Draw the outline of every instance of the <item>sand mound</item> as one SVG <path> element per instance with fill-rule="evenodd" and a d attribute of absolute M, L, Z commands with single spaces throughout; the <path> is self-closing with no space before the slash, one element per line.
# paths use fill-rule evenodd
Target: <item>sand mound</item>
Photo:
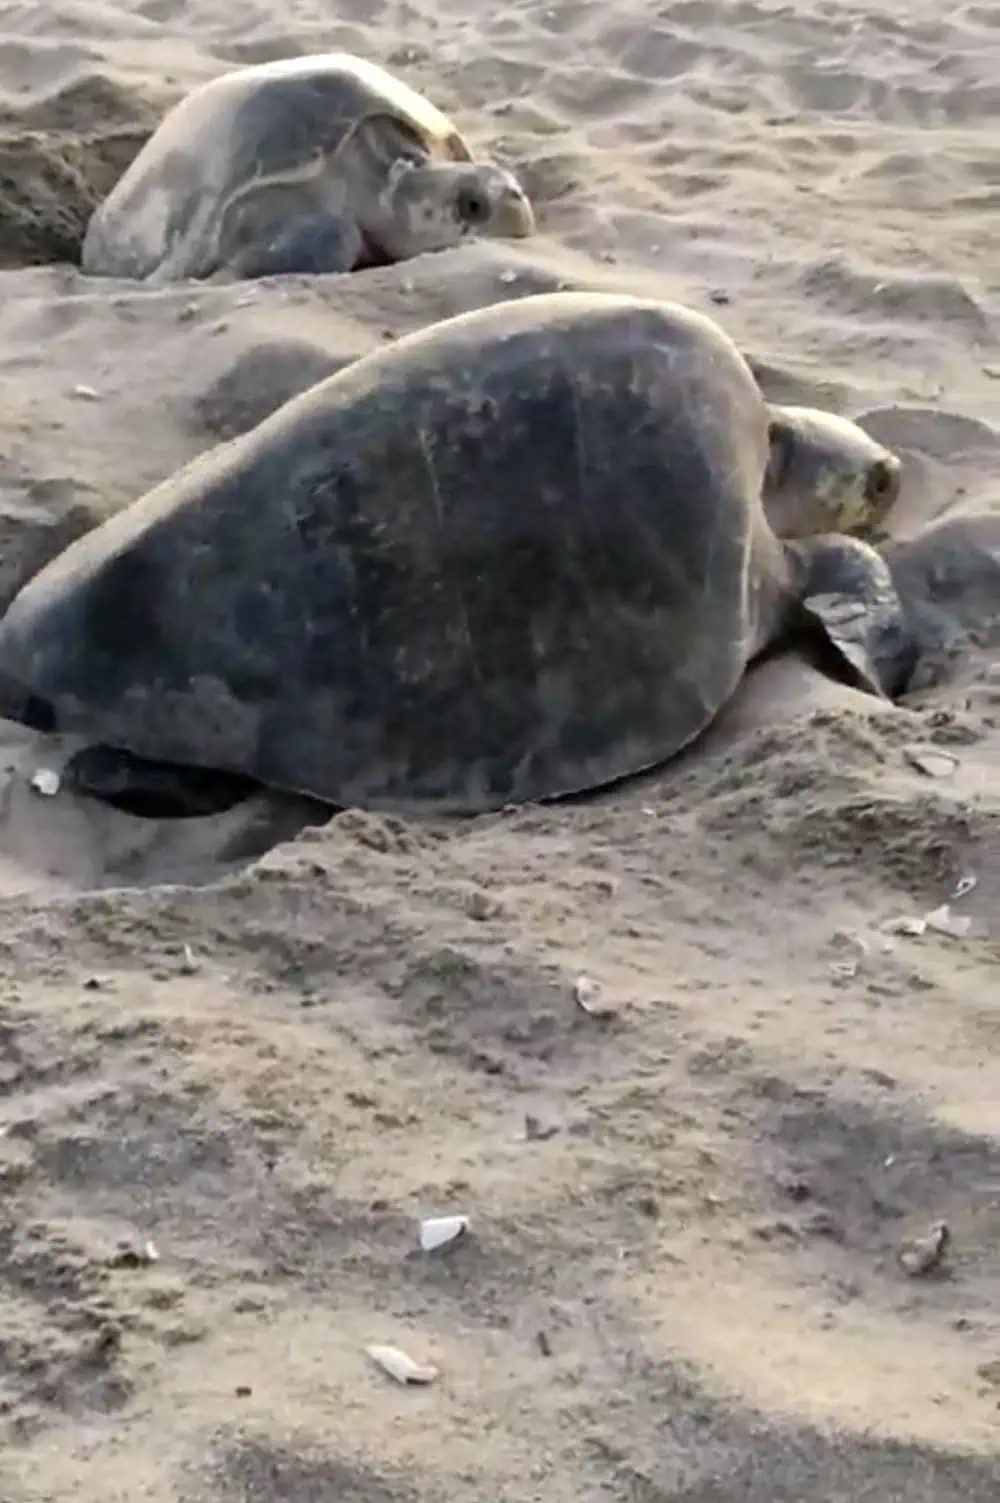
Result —
<path fill-rule="evenodd" d="M 0 268 L 78 262 L 89 217 L 138 152 L 159 120 L 160 110 L 148 100 L 115 84 L 99 73 L 77 79 L 22 110 L 0 109 Z"/>
<path fill-rule="evenodd" d="M 263 794 L 210 819 L 155 821 L 29 786 L 65 750 L 14 726 L 0 726 L 0 1494 L 11 1503 L 148 1498 L 168 1503 L 640 1498 L 649 1503 L 995 1502 L 1000 1484 L 1000 1126 L 996 1069 L 1000 891 L 1000 680 L 994 635 L 948 657 L 906 706 L 881 706 L 786 656 L 757 667 L 712 731 L 673 766 L 602 797 L 465 822 L 392 820 Z M 907 462 L 900 537 L 958 507 L 1000 512 L 996 124 L 1000 31 L 990 6 L 765 3 L 520 0 L 502 10 L 455 4 L 232 5 L 228 0 L 40 0 L 6 8 L 0 41 L 0 608 L 55 551 L 216 441 L 246 430 L 289 396 L 385 340 L 454 312 L 552 287 L 614 287 L 673 296 L 714 312 L 751 357 L 768 394 L 856 414 Z M 525 178 L 542 230 L 530 247 L 475 247 L 357 276 L 150 290 L 84 279 L 73 266 L 87 214 L 172 100 L 225 65 L 329 47 L 356 49 L 396 68 Z M 386 1341 L 441 1369 L 429 1388 L 395 1388 L 364 1354 Z M 470 1233 L 441 1255 L 418 1251 L 417 1219 L 454 1210 L 471 1215 Z M 933 1265 L 939 1223 L 951 1242 Z"/>

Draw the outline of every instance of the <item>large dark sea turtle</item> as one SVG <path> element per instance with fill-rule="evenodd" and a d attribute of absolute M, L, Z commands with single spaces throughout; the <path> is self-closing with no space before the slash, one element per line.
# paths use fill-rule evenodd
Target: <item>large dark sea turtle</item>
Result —
<path fill-rule="evenodd" d="M 84 738 L 75 773 L 78 786 L 117 797 L 207 774 L 233 774 L 339 805 L 473 812 L 592 789 L 662 762 L 693 740 L 716 716 L 757 654 L 798 633 L 810 634 L 840 673 L 875 695 L 900 693 L 918 660 L 922 641 L 883 557 L 864 541 L 840 534 L 781 540 L 768 521 L 762 499 L 766 482 L 780 511 L 780 477 L 809 474 L 808 452 L 795 464 L 790 435 L 810 432 L 768 407 L 741 353 L 710 318 L 676 306 L 611 294 L 555 293 L 511 301 L 436 324 L 356 362 L 288 402 L 252 431 L 209 452 L 70 547 L 23 587 L 0 624 L 0 709 L 11 718 Z M 887 453 L 869 440 L 878 467 Z"/>
<path fill-rule="evenodd" d="M 534 215 L 525 193 L 510 172 L 488 161 L 478 161 L 453 123 L 424 97 L 374 63 L 343 53 L 271 61 L 225 73 L 193 90 L 168 115 L 91 218 L 80 257 L 84 272 L 163 283 L 184 279 L 234 279 L 293 272 L 344 272 L 453 246 L 470 234 L 519 239 L 534 232 Z"/>

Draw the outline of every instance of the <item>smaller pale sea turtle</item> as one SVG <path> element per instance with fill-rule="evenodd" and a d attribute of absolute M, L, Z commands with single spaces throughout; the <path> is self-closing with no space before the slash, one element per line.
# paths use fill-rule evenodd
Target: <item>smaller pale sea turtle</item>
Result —
<path fill-rule="evenodd" d="M 958 613 L 955 597 L 974 584 L 973 617 L 991 608 L 990 539 L 967 530 L 888 560 L 864 540 L 836 532 L 782 539 L 782 526 L 806 530 L 809 475 L 848 477 L 827 495 L 892 491 L 895 457 L 859 432 L 768 406 L 745 359 L 714 321 L 687 308 L 625 296 L 566 292 L 517 299 L 441 322 L 362 358 L 291 400 L 248 433 L 207 453 L 67 549 L 24 586 L 0 622 L 0 713 L 83 741 L 66 775 L 73 786 L 124 803 L 205 809 L 205 772 L 226 773 L 337 805 L 469 813 L 594 789 L 668 760 L 710 726 L 754 659 L 787 643 L 812 644 L 840 676 L 873 695 L 895 698 Z M 949 596 L 936 616 L 920 609 L 937 567 L 946 558 Z M 838 462 L 832 433 L 849 440 Z"/>
<path fill-rule="evenodd" d="M 91 219 L 82 249 L 82 268 L 87 273 L 162 282 L 190 279 L 237 279 L 292 272 L 345 272 L 453 246 L 470 234 L 520 239 L 534 232 L 534 217 L 528 198 L 512 174 L 495 163 L 474 160 L 469 145 L 449 119 L 425 98 L 376 64 L 348 54 L 334 53 L 268 62 L 227 73 L 194 89 L 170 112 Z"/>

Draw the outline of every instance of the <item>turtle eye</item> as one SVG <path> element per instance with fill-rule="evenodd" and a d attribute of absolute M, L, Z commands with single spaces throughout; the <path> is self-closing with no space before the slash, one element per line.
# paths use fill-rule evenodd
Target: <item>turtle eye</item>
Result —
<path fill-rule="evenodd" d="M 458 190 L 457 205 L 457 212 L 463 222 L 470 225 L 481 225 L 490 218 L 490 204 L 487 196 L 483 189 L 477 185 L 464 185 Z"/>
<path fill-rule="evenodd" d="M 899 486 L 899 473 L 897 468 L 883 460 L 877 460 L 871 467 L 868 474 L 866 486 L 866 495 L 869 500 L 881 502 L 893 499 L 898 492 Z"/>

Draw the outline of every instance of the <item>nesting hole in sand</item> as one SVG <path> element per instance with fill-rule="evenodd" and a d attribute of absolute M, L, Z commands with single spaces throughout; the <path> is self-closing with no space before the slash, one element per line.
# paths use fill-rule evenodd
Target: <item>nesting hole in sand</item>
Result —
<path fill-rule="evenodd" d="M 72 786 L 124 813 L 140 819 L 159 820 L 200 818 L 225 813 L 261 791 L 260 785 L 251 778 L 239 774 L 132 757 L 100 744 L 80 750 L 67 764 L 66 777 Z"/>
<path fill-rule="evenodd" d="M 83 239 L 91 214 L 113 187 L 155 129 L 163 108 L 100 76 L 82 79 L 17 115 L 0 115 L 0 269 L 53 264 L 79 264 Z"/>
<path fill-rule="evenodd" d="M 185 774 L 183 795 L 164 789 L 125 790 L 100 795 L 102 801 L 121 812 L 136 818 L 154 821 L 201 818 L 228 812 L 260 790 L 258 785 L 234 779 L 228 783 L 220 776 L 189 769 Z"/>

